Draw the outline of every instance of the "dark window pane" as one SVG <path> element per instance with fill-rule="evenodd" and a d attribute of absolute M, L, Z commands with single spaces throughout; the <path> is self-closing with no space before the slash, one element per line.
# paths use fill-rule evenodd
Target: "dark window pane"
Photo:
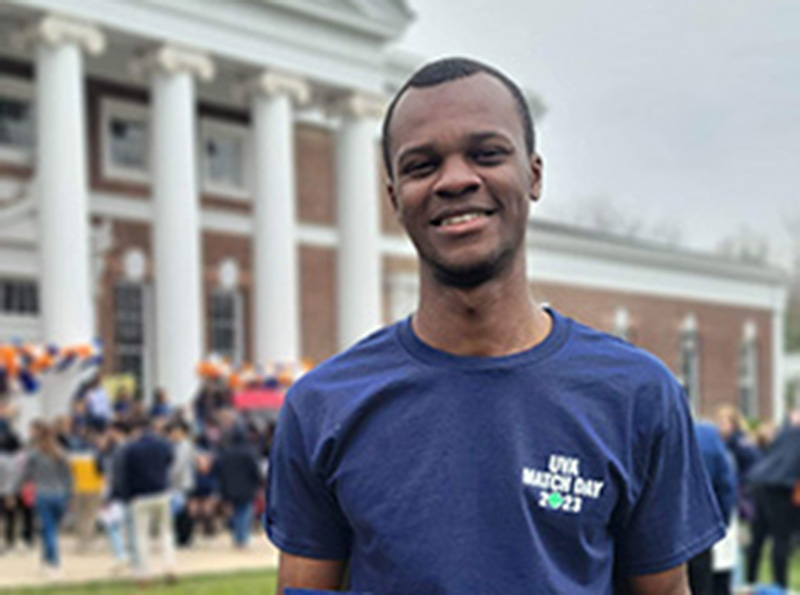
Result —
<path fill-rule="evenodd" d="M 0 101 L 0 145 L 15 147 L 29 148 L 33 147 L 33 123 L 31 102 L 26 100 L 6 97 L 2 97 Z"/>
<path fill-rule="evenodd" d="M 114 164 L 128 168 L 144 170 L 146 166 L 147 140 L 147 131 L 145 123 L 140 121 L 121 118 L 114 118 L 109 122 L 110 130 L 109 140 L 111 144 L 110 149 L 110 154 Z"/>
<path fill-rule="evenodd" d="M 38 313 L 38 286 L 36 281 L 8 279 L 0 279 L 0 311 L 7 314 L 30 315 Z"/>

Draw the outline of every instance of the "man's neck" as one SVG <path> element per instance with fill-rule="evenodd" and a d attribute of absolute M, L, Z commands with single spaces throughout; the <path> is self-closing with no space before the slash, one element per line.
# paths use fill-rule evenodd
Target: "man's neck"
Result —
<path fill-rule="evenodd" d="M 549 315 L 533 301 L 524 272 L 493 280 L 471 289 L 443 287 L 431 276 L 423 274 L 421 286 L 420 306 L 412 321 L 414 331 L 421 340 L 432 347 L 456 355 L 494 357 L 516 353 L 529 349 L 544 340 L 550 332 L 552 321 Z"/>

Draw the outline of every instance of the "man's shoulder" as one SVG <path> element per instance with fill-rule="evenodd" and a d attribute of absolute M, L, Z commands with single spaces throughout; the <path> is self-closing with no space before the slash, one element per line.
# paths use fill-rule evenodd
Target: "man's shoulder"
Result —
<path fill-rule="evenodd" d="M 306 373 L 288 391 L 284 409 L 288 410 L 283 416 L 296 417 L 305 426 L 318 428 L 335 426 L 375 395 L 380 393 L 382 387 L 403 373 L 404 352 L 397 339 L 397 324 L 380 329 Z"/>
<path fill-rule="evenodd" d="M 682 398 L 682 388 L 672 372 L 662 361 L 653 354 L 623 339 L 574 321 L 567 348 L 563 351 L 569 359 L 565 368 L 574 382 L 591 385 L 605 389 L 617 396 L 634 400 L 640 405 L 669 407 L 677 399 Z"/>
<path fill-rule="evenodd" d="M 645 375 L 659 378 L 673 376 L 665 364 L 653 354 L 624 339 L 573 320 L 573 328 L 571 346 L 574 353 L 597 360 L 597 368 L 612 371 L 619 368 L 631 366 L 641 369 Z"/>
<path fill-rule="evenodd" d="M 398 323 L 381 328 L 350 347 L 326 360 L 301 377 L 290 390 L 290 399 L 322 390 L 328 391 L 345 385 L 364 384 L 381 375 L 395 363 L 390 358 L 396 357 L 400 349 L 396 336 Z"/>
<path fill-rule="evenodd" d="M 151 434 L 145 434 L 128 445 L 128 453 L 151 453 L 155 451 L 165 451 L 172 452 L 172 445 L 165 439 L 159 436 Z"/>

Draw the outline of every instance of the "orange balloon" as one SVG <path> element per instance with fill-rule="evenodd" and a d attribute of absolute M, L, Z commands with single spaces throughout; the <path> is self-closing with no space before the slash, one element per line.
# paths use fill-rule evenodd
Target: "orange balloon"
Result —
<path fill-rule="evenodd" d="M 77 355 L 82 358 L 87 358 L 91 356 L 93 352 L 92 346 L 87 344 L 80 344 L 73 347 L 73 352 Z"/>

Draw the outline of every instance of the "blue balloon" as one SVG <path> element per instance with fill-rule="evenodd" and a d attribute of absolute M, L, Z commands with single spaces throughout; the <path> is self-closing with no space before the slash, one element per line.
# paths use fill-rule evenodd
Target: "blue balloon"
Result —
<path fill-rule="evenodd" d="M 69 368 L 75 360 L 75 355 L 68 355 L 59 362 L 56 367 L 57 371 L 62 372 Z"/>
<path fill-rule="evenodd" d="M 27 393 L 33 393 L 37 391 L 39 387 L 39 384 L 34 375 L 30 371 L 26 370 L 21 370 L 18 376 L 20 383 L 23 389 Z"/>

